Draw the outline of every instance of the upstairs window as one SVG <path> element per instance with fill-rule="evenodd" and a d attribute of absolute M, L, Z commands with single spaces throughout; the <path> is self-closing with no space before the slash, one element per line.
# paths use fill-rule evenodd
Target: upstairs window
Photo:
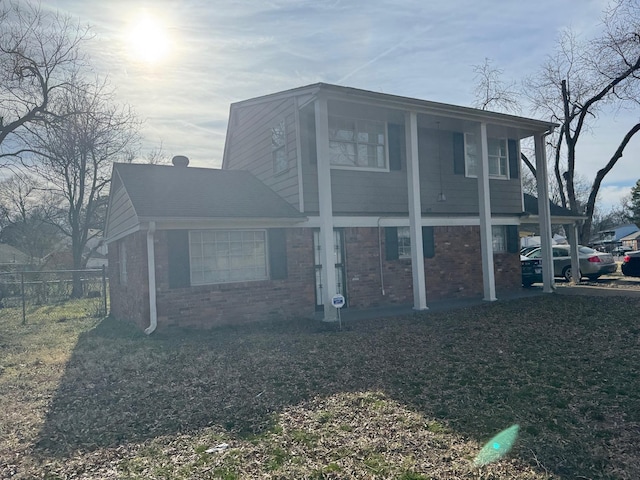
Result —
<path fill-rule="evenodd" d="M 333 116 L 329 116 L 329 138 L 330 160 L 331 165 L 336 166 L 381 170 L 387 169 L 386 148 L 386 130 L 385 123 L 371 120 L 359 120 Z"/>
<path fill-rule="evenodd" d="M 286 147 L 286 128 L 284 119 L 271 129 L 271 138 L 273 162 L 273 167 L 274 175 L 285 171 L 288 169 L 288 163 Z"/>
<path fill-rule="evenodd" d="M 489 176 L 495 178 L 508 178 L 508 147 L 506 139 L 487 138 L 488 148 Z M 480 154 L 475 135 L 470 133 L 465 133 L 465 160 L 466 176 L 471 177 L 477 177 L 478 173 L 478 163 L 480 158 Z"/>

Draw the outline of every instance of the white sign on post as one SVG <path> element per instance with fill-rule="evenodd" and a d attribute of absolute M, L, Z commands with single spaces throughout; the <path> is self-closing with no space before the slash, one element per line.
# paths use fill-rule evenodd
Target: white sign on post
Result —
<path fill-rule="evenodd" d="M 333 296 L 331 301 L 333 306 L 339 310 L 337 311 L 338 317 L 340 331 L 342 328 L 340 310 L 345 304 L 345 300 L 344 296 L 340 294 L 337 294 Z"/>
<path fill-rule="evenodd" d="M 337 294 L 332 297 L 332 305 L 336 308 L 340 309 L 341 308 L 345 305 L 345 300 L 344 296 L 340 294 Z"/>

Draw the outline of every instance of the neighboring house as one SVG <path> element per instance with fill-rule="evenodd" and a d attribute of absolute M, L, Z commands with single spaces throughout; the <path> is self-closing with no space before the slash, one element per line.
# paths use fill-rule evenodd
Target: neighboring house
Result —
<path fill-rule="evenodd" d="M 605 250 L 609 252 L 614 248 L 622 245 L 621 239 L 640 230 L 635 224 L 625 224 L 614 227 L 610 229 L 597 232 L 596 236 L 592 239 L 591 243 L 594 248 Z"/>
<path fill-rule="evenodd" d="M 640 250 L 640 230 L 625 236 L 620 239 L 621 245 L 623 247 L 627 247 L 634 251 Z"/>
<path fill-rule="evenodd" d="M 29 255 L 10 245 L 0 243 L 0 271 L 14 271 L 23 270 L 34 264 L 33 260 Z"/>
<path fill-rule="evenodd" d="M 88 233 L 89 238 L 85 246 L 83 255 L 86 260 L 84 268 L 91 269 L 97 269 L 108 266 L 107 249 L 104 243 L 102 233 L 98 230 L 94 229 L 90 229 Z M 72 252 L 72 241 L 71 237 L 64 237 L 54 246 L 53 250 L 42 259 L 42 267 L 49 270 L 69 270 L 74 268 Z"/>
<path fill-rule="evenodd" d="M 548 198 L 543 140 L 555 124 L 520 117 L 325 84 L 318 84 L 231 104 L 222 170 L 187 167 L 186 157 L 176 157 L 174 166 L 115 164 L 105 234 L 109 255 L 112 314 L 135 321 L 150 333 L 159 325 L 210 326 L 284 316 L 310 316 L 323 309 L 325 321 L 337 318 L 330 299 L 338 292 L 346 297 L 348 309 L 410 304 L 417 310 L 427 309 L 429 300 L 475 296 L 496 301 L 497 292 L 521 288 L 518 229 L 525 212 L 520 177 L 520 139 L 534 137 L 540 198 Z M 540 230 L 543 238 L 551 238 L 549 202 L 540 202 Z M 550 293 L 553 280 L 548 274 L 543 288 Z M 549 250 L 547 271 L 552 271 L 549 240 L 542 247 Z"/>

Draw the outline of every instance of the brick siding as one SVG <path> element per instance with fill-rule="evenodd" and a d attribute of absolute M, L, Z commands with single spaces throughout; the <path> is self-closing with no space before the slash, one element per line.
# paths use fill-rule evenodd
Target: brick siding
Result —
<path fill-rule="evenodd" d="M 156 233 L 156 271 L 158 326 L 172 325 L 205 328 L 228 324 L 238 324 L 275 318 L 309 317 L 314 313 L 314 280 L 312 234 L 310 229 L 286 229 L 287 257 L 287 278 L 282 280 L 271 280 L 196 286 L 185 288 L 169 288 L 168 259 L 166 232 L 160 231 Z"/>
<path fill-rule="evenodd" d="M 146 232 L 137 232 L 109 245 L 108 249 L 110 301 L 111 315 L 117 318 L 128 319 L 144 330 L 149 324 L 149 302 L 148 297 Z M 121 284 L 120 273 L 121 269 L 119 252 L 124 244 L 127 258 L 126 264 L 127 278 L 126 284 Z"/>
<path fill-rule="evenodd" d="M 357 308 L 369 308 L 388 305 L 413 303 L 411 259 L 385 260 L 384 234 L 376 228 L 345 228 L 345 246 L 347 253 L 347 290 L 349 301 L 349 306 Z M 483 294 L 483 284 L 479 227 L 475 226 L 434 227 L 435 257 L 424 259 L 427 301 L 455 298 L 479 296 Z M 517 253 L 499 253 L 494 255 L 496 289 L 502 291 L 517 289 L 521 288 L 521 276 L 519 256 Z M 380 250 L 383 258 L 382 265 L 383 280 L 380 278 Z"/>
<path fill-rule="evenodd" d="M 287 265 L 287 279 L 198 286 L 186 288 L 169 288 L 167 233 L 161 230 L 155 233 L 158 328 L 170 325 L 205 328 L 228 324 L 236 324 L 285 317 L 310 317 L 315 309 L 315 278 L 312 228 L 286 229 Z M 398 304 L 411 304 L 413 300 L 411 263 L 409 259 L 385 260 L 384 233 L 377 228 L 353 228 L 344 228 L 345 239 L 347 295 L 349 308 L 368 308 Z M 427 301 L 483 295 L 483 287 L 479 227 L 456 227 L 434 227 L 435 257 L 424 260 L 427 294 Z M 111 245 L 109 249 L 109 261 L 112 315 L 129 319 L 144 329 L 149 323 L 146 245 L 146 233 L 139 232 Z M 497 291 L 520 288 L 521 274 L 518 253 L 494 254 L 496 286 Z M 123 242 L 126 248 L 128 281 L 126 285 L 121 285 L 119 279 L 118 249 Z M 380 275 L 380 251 L 382 255 L 383 284 Z"/>

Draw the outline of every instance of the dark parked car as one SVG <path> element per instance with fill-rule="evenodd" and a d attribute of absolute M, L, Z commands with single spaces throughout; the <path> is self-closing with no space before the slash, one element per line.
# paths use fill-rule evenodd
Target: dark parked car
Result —
<path fill-rule="evenodd" d="M 629 276 L 640 277 L 640 251 L 636 251 L 632 252 L 628 252 L 625 256 L 621 267 L 623 275 Z"/>
<path fill-rule="evenodd" d="M 585 276 L 594 281 L 602 275 L 616 272 L 617 266 L 611 254 L 600 252 L 588 247 L 579 245 L 578 250 L 580 269 L 580 277 Z M 554 245 L 552 248 L 554 271 L 554 277 L 563 277 L 568 281 L 572 278 L 571 266 L 570 247 L 567 245 Z M 541 257 L 541 249 L 539 248 L 528 253 L 526 257 L 532 259 Z"/>
<path fill-rule="evenodd" d="M 541 260 L 538 258 L 528 258 L 524 256 L 521 256 L 521 263 L 522 285 L 527 288 L 531 286 L 534 283 L 539 283 L 543 281 L 542 276 L 542 271 Z"/>

